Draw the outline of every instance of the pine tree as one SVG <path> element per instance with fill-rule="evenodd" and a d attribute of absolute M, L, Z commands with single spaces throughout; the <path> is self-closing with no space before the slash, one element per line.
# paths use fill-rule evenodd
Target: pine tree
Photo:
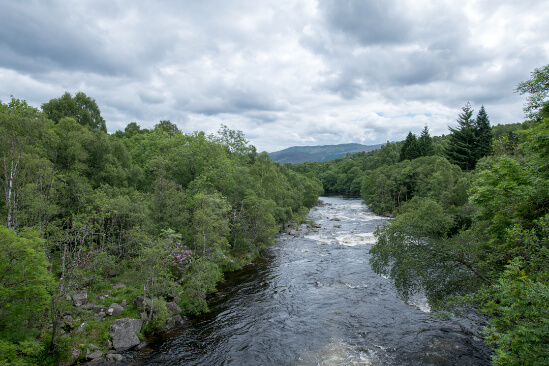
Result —
<path fill-rule="evenodd" d="M 484 106 L 481 106 L 475 123 L 476 127 L 476 138 L 477 138 L 475 150 L 476 150 L 476 156 L 477 160 L 492 153 L 492 140 L 493 138 L 492 131 L 487 113 L 486 112 Z"/>
<path fill-rule="evenodd" d="M 415 135 L 410 131 L 405 140 L 400 153 L 400 157 L 399 161 L 408 160 L 412 160 L 420 156 L 419 150 L 419 146 L 418 141 Z"/>
<path fill-rule="evenodd" d="M 473 170 L 476 164 L 477 159 L 475 151 L 475 147 L 477 146 L 476 127 L 476 121 L 472 118 L 473 110 L 469 102 L 462 108 L 463 113 L 459 114 L 457 121 L 458 123 L 458 128 L 449 127 L 451 134 L 449 137 L 449 143 L 446 149 L 446 154 L 449 161 L 461 167 L 461 169 L 466 171 Z"/>
<path fill-rule="evenodd" d="M 431 137 L 427 126 L 425 126 L 419 138 L 418 139 L 419 155 L 422 156 L 429 156 L 434 155 L 434 150 Z"/>

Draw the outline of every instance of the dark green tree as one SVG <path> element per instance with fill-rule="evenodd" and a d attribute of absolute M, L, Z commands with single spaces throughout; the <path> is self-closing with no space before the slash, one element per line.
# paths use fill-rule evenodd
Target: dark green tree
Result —
<path fill-rule="evenodd" d="M 476 147 L 475 145 L 476 158 L 477 160 L 492 153 L 492 143 L 493 137 L 489 119 L 484 107 L 485 106 L 481 106 L 476 119 Z"/>
<path fill-rule="evenodd" d="M 425 126 L 421 133 L 420 137 L 418 139 L 418 145 L 419 155 L 422 156 L 429 156 L 434 155 L 434 150 L 431 136 L 430 136 L 428 127 L 426 126 Z"/>
<path fill-rule="evenodd" d="M 477 159 L 475 152 L 475 147 L 477 143 L 475 121 L 472 117 L 473 115 L 473 110 L 469 102 L 462 108 L 463 112 L 459 114 L 457 121 L 459 126 L 456 128 L 449 127 L 451 134 L 449 137 L 449 143 L 446 150 L 447 157 L 450 162 L 459 166 L 464 170 L 469 171 L 474 169 Z"/>
<path fill-rule="evenodd" d="M 43 103 L 41 107 L 47 117 L 57 123 L 64 117 L 69 117 L 73 118 L 82 125 L 86 126 L 106 132 L 107 130 L 105 121 L 101 115 L 100 109 L 94 99 L 89 97 L 84 92 L 77 92 L 73 98 L 69 92 L 65 92 L 60 98 L 52 99 L 47 103 Z"/>
<path fill-rule="evenodd" d="M 415 135 L 411 132 L 409 132 L 403 145 L 401 149 L 399 161 L 408 160 L 412 160 L 420 156 L 420 151 L 418 141 Z"/>

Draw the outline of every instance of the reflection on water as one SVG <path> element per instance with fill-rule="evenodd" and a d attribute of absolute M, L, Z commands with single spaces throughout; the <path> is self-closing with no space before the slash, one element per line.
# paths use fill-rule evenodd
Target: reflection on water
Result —
<path fill-rule="evenodd" d="M 377 225 L 388 220 L 370 213 L 357 199 L 345 199 L 338 197 L 327 197 L 322 199 L 326 204 L 311 211 L 310 216 L 321 228 L 310 229 L 302 238 L 283 234 L 264 258 L 238 272 L 227 274 L 227 280 L 212 297 L 210 302 L 211 312 L 191 320 L 188 327 L 134 355 L 132 365 L 489 365 L 489 352 L 475 333 L 478 327 L 473 323 L 460 320 L 444 321 L 431 317 L 429 306 L 420 295 L 405 303 L 399 299 L 389 280 L 375 274 L 369 266 L 369 248 L 376 243 L 373 233 Z"/>

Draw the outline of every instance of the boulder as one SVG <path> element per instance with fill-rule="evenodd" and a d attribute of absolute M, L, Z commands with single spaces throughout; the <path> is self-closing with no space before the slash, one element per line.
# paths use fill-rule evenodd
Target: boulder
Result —
<path fill-rule="evenodd" d="M 80 291 L 71 296 L 75 306 L 80 306 L 86 303 L 88 299 L 86 291 Z"/>
<path fill-rule="evenodd" d="M 114 304 L 111 304 L 107 311 L 107 313 L 108 315 L 117 316 L 121 314 L 124 309 L 122 306 L 116 303 L 112 303 Z"/>
<path fill-rule="evenodd" d="M 126 299 L 123 299 L 121 303 L 122 308 L 123 307 L 126 307 L 127 306 L 127 302 Z"/>
<path fill-rule="evenodd" d="M 184 324 L 184 320 L 180 315 L 176 315 L 168 321 L 167 328 L 172 329 L 178 328 L 183 326 Z"/>
<path fill-rule="evenodd" d="M 134 298 L 133 304 L 141 311 L 146 310 L 150 310 L 152 307 L 152 300 L 149 298 L 142 296 L 138 296 L 135 300 Z"/>
<path fill-rule="evenodd" d="M 166 305 L 167 310 L 172 314 L 179 314 L 183 311 L 182 310 L 175 302 L 167 302 Z"/>
<path fill-rule="evenodd" d="M 109 362 L 120 362 L 124 360 L 124 358 L 122 355 L 118 354 L 107 354 L 106 356 L 106 360 Z"/>
<path fill-rule="evenodd" d="M 115 289 L 121 289 L 126 287 L 126 285 L 122 283 L 118 282 L 119 283 L 113 283 L 111 287 Z"/>
<path fill-rule="evenodd" d="M 148 343 L 144 341 L 140 343 L 136 348 L 136 350 L 140 350 L 146 347 L 148 344 Z"/>
<path fill-rule="evenodd" d="M 115 320 L 113 324 L 109 327 L 109 334 L 112 339 L 114 349 L 117 351 L 121 351 L 126 350 L 140 343 L 139 339 L 135 333 L 140 333 L 143 322 L 141 319 L 132 319 L 124 318 Z"/>
<path fill-rule="evenodd" d="M 91 353 L 90 354 L 89 349 L 87 349 L 86 355 L 85 359 L 90 361 L 92 360 L 99 359 L 103 357 L 103 352 L 99 350 L 97 350 Z"/>

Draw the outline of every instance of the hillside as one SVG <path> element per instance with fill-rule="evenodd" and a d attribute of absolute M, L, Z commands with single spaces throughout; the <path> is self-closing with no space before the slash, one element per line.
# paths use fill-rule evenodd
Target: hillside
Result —
<path fill-rule="evenodd" d="M 347 144 L 314 146 L 295 146 L 280 151 L 269 153 L 270 157 L 275 161 L 281 163 L 288 163 L 297 164 L 305 162 L 319 162 L 333 160 L 344 156 L 349 153 L 366 152 L 380 148 L 382 144 L 368 146 L 356 143 L 351 143 Z"/>

